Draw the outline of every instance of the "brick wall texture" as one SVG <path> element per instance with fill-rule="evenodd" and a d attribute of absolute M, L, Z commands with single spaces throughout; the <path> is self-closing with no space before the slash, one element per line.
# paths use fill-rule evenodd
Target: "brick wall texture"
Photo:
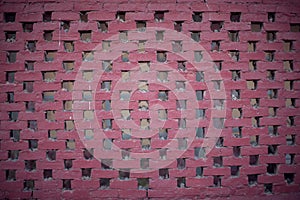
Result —
<path fill-rule="evenodd" d="M 300 73 L 300 2 L 296 0 L 93 0 L 86 1 L 79 0 L 3 0 L 0 4 L 0 154 L 0 199 L 7 199 L 157 199 L 270 199 L 300 199 Z"/>

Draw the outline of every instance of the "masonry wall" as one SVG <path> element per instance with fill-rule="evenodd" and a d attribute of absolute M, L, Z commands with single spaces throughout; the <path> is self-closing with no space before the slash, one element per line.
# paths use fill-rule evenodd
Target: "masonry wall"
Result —
<path fill-rule="evenodd" d="M 300 76 L 300 3 L 295 0 L 234 0 L 230 1 L 212 0 L 143 0 L 43 1 L 1 0 L 0 29 L 0 85 L 0 197 L 4 199 L 60 199 L 139 198 L 188 199 L 197 198 L 220 199 L 229 198 L 268 199 L 299 199 L 300 169 L 300 122 L 299 118 Z"/>

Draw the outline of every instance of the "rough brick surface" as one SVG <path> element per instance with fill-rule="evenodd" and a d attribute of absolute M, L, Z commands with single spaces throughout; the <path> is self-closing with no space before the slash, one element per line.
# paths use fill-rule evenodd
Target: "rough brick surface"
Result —
<path fill-rule="evenodd" d="M 0 197 L 4 199 L 135 199 L 142 198 L 165 199 L 196 199 L 200 198 L 215 199 L 300 199 L 300 108 L 300 3 L 295 0 L 234 0 L 230 1 L 216 0 L 137 0 L 47 1 L 9 0 L 0 3 L 0 71 Z"/>

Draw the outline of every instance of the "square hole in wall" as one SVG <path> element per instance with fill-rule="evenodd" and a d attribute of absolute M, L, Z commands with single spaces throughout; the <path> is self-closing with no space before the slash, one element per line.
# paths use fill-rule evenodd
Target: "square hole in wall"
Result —
<path fill-rule="evenodd" d="M 81 170 L 82 178 L 83 180 L 87 180 L 91 178 L 91 174 L 92 170 L 91 168 L 82 168 Z"/>
<path fill-rule="evenodd" d="M 162 101 L 167 101 L 168 99 L 169 90 L 160 90 L 158 94 L 158 99 Z"/>
<path fill-rule="evenodd" d="M 168 129 L 164 128 L 160 128 L 159 131 L 159 137 L 161 140 L 165 140 L 168 139 Z"/>
<path fill-rule="evenodd" d="M 229 40 L 229 41 L 234 42 L 239 42 L 239 31 L 230 31 L 228 32 Z"/>
<path fill-rule="evenodd" d="M 205 127 L 197 127 L 196 130 L 196 137 L 199 138 L 204 138 L 205 136 Z"/>
<path fill-rule="evenodd" d="M 24 22 L 23 24 L 22 22 L 23 32 L 29 32 L 27 33 L 32 32 L 33 32 L 33 28 L 34 24 L 33 22 Z"/>
<path fill-rule="evenodd" d="M 100 182 L 99 180 L 100 184 L 100 189 L 108 189 L 110 187 L 110 183 L 111 179 L 109 178 L 100 178 Z"/>
<path fill-rule="evenodd" d="M 45 31 L 44 30 L 43 37 L 44 40 L 50 42 L 48 41 L 52 41 L 53 35 L 53 31 L 52 30 L 48 31 L 49 30 Z"/>
<path fill-rule="evenodd" d="M 268 12 L 268 21 L 271 22 L 275 22 L 276 17 L 275 19 L 276 16 L 276 13 L 274 12 Z"/>
<path fill-rule="evenodd" d="M 110 60 L 103 60 L 102 63 L 102 69 L 106 72 L 111 72 L 113 69 L 113 62 Z"/>
<path fill-rule="evenodd" d="M 182 21 L 175 21 L 174 24 L 174 30 L 178 32 L 181 32 L 182 30 L 182 26 L 184 22 Z"/>
<path fill-rule="evenodd" d="M 210 25 L 211 31 L 216 32 L 220 32 L 223 27 L 223 22 L 221 21 L 211 21 L 211 27 Z"/>
<path fill-rule="evenodd" d="M 130 169 L 120 169 L 119 172 L 119 179 L 122 180 L 129 180 L 130 176 Z"/>
<path fill-rule="evenodd" d="M 194 61 L 197 62 L 201 62 L 203 58 L 202 51 L 194 51 Z"/>
<path fill-rule="evenodd" d="M 70 21 L 62 21 L 60 24 L 60 29 L 65 30 L 63 31 L 68 32 L 70 28 Z"/>
<path fill-rule="evenodd" d="M 86 11 L 80 11 L 79 15 L 80 13 L 80 21 L 83 22 L 88 22 L 88 12 Z"/>
<path fill-rule="evenodd" d="M 169 179 L 169 169 L 167 168 L 162 168 L 164 169 L 159 169 L 159 175 L 160 179 Z"/>
<path fill-rule="evenodd" d="M 148 190 L 149 188 L 149 178 L 137 178 L 138 184 L 138 189 L 141 190 Z"/>
<path fill-rule="evenodd" d="M 164 14 L 168 11 L 155 11 L 154 16 L 155 21 L 158 22 L 163 22 L 164 20 Z"/>
<path fill-rule="evenodd" d="M 136 21 L 136 27 L 138 31 L 142 32 L 146 31 L 146 21 Z"/>
<path fill-rule="evenodd" d="M 126 12 L 122 11 L 117 11 L 116 15 L 116 19 L 122 22 L 125 22 Z"/>
<path fill-rule="evenodd" d="M 7 54 L 7 62 L 10 63 L 15 63 L 17 59 L 17 57 L 18 51 L 8 51 Z"/>
<path fill-rule="evenodd" d="M 90 160 L 94 159 L 94 149 L 92 148 L 90 149 L 83 149 L 83 156 L 85 160 Z"/>
<path fill-rule="evenodd" d="M 4 15 L 4 20 L 6 23 L 15 22 L 16 17 L 16 13 L 14 12 L 5 12 Z"/>
<path fill-rule="evenodd" d="M 193 41 L 198 42 L 200 41 L 200 31 L 192 31 L 191 33 L 191 37 Z"/>
<path fill-rule="evenodd" d="M 230 15 L 230 21 L 233 22 L 240 22 L 241 14 L 241 12 L 231 12 Z"/>
<path fill-rule="evenodd" d="M 128 40 L 128 31 L 119 31 L 119 40 L 122 42 L 127 42 Z"/>
<path fill-rule="evenodd" d="M 108 21 L 98 21 L 97 23 L 98 29 L 99 31 L 104 33 L 108 32 Z"/>
<path fill-rule="evenodd" d="M 196 22 L 202 22 L 203 17 L 202 16 L 202 12 L 193 12 L 192 17 L 193 21 Z"/>
<path fill-rule="evenodd" d="M 56 56 L 57 51 L 45 51 L 44 54 L 44 61 L 47 62 L 53 62 Z"/>
<path fill-rule="evenodd" d="M 52 16 L 52 11 L 47 11 L 43 13 L 43 22 L 50 22 L 52 19 L 51 20 Z"/>
<path fill-rule="evenodd" d="M 164 31 L 156 31 L 156 41 L 163 41 L 164 39 Z"/>
<path fill-rule="evenodd" d="M 5 41 L 8 42 L 15 42 L 16 40 L 16 31 L 5 31 Z"/>
<path fill-rule="evenodd" d="M 44 179 L 49 180 L 51 180 L 53 176 L 52 173 L 52 169 L 44 169 L 43 171 L 43 175 Z"/>
<path fill-rule="evenodd" d="M 16 181 L 16 170 L 9 169 L 4 171 L 6 171 L 6 181 Z"/>
<path fill-rule="evenodd" d="M 184 118 L 179 118 L 178 121 L 178 128 L 181 129 L 186 129 L 186 119 Z"/>
<path fill-rule="evenodd" d="M 141 140 L 141 144 L 142 150 L 149 150 L 151 147 L 151 139 L 149 138 L 142 138 Z"/>
<path fill-rule="evenodd" d="M 291 23 L 290 26 L 290 32 L 300 32 L 300 22 L 299 24 L 297 23 Z"/>
<path fill-rule="evenodd" d="M 91 39 L 92 31 L 79 31 L 80 36 L 80 40 L 84 42 L 91 42 Z"/>
<path fill-rule="evenodd" d="M 262 31 L 263 23 L 261 22 L 251 22 L 251 31 L 254 32 L 261 32 Z"/>
<path fill-rule="evenodd" d="M 86 51 L 82 52 L 82 60 L 86 62 L 90 62 L 94 60 L 94 52 L 92 51 Z"/>

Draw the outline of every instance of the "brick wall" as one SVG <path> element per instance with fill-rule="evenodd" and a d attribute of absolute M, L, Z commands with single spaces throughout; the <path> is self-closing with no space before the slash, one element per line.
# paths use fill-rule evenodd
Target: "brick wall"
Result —
<path fill-rule="evenodd" d="M 9 0 L 1 2 L 0 67 L 0 104 L 0 197 L 10 199 L 32 199 L 153 198 L 241 198 L 274 199 L 299 198 L 300 170 L 299 136 L 300 58 L 300 5 L 298 1 L 260 0 L 235 0 L 231 1 L 211 0 L 157 0 L 41 1 Z"/>

